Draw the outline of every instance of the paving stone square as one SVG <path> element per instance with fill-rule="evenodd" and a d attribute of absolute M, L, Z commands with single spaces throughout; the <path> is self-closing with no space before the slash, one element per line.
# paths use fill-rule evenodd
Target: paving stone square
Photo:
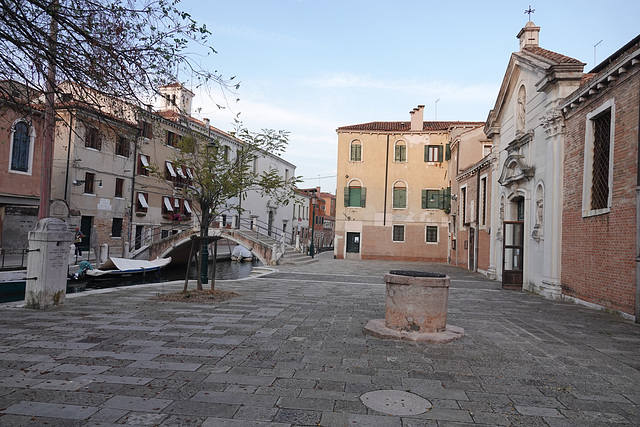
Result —
<path fill-rule="evenodd" d="M 607 312 L 519 291 L 508 291 L 482 275 L 447 265 L 383 261 L 334 260 L 329 252 L 318 255 L 319 262 L 303 266 L 277 266 L 272 273 L 237 281 L 217 280 L 216 287 L 240 293 L 240 297 L 212 305 L 149 300 L 158 293 L 181 290 L 183 282 L 134 286 L 111 291 L 70 294 L 63 306 L 40 311 L 25 309 L 14 303 L 0 306 L 0 426 L 24 425 L 81 426 L 137 425 L 178 426 L 390 426 L 394 427 L 488 425 L 581 426 L 640 425 L 640 325 Z M 443 272 L 451 278 L 447 322 L 465 329 L 466 336 L 450 344 L 432 344 L 378 339 L 362 334 L 365 323 L 385 315 L 384 273 L 396 269 Z M 364 393 L 384 390 L 409 392 L 428 400 L 434 407 L 420 415 L 398 416 L 370 409 L 359 400 Z"/>

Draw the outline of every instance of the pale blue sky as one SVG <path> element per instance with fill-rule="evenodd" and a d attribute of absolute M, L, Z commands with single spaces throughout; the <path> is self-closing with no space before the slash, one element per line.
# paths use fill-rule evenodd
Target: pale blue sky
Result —
<path fill-rule="evenodd" d="M 336 187 L 337 127 L 374 121 L 408 121 L 410 110 L 420 104 L 425 104 L 425 120 L 435 120 L 437 99 L 437 120 L 484 121 L 493 106 L 511 53 L 518 50 L 517 32 L 526 24 L 529 2 L 468 1 L 288 0 L 183 0 L 181 6 L 212 31 L 211 44 L 218 53 L 203 60 L 208 69 L 217 70 L 225 76 L 236 76 L 241 83 L 238 103 L 230 98 L 228 110 L 220 110 L 214 105 L 226 103 L 216 88 L 208 94 L 198 92 L 193 105 L 202 109 L 194 116 L 210 118 L 212 125 L 226 131 L 232 129 L 233 113 L 237 113 L 249 129 L 283 129 L 291 132 L 290 144 L 283 157 L 297 166 L 296 173 L 305 177 L 301 187 L 322 186 L 324 191 L 334 192 Z M 599 63 L 640 33 L 640 1 L 623 0 L 618 2 L 546 0 L 530 4 L 535 11 L 531 19 L 540 28 L 540 47 L 581 60 L 588 72 L 594 65 L 594 45 L 600 41 L 596 50 Z"/>

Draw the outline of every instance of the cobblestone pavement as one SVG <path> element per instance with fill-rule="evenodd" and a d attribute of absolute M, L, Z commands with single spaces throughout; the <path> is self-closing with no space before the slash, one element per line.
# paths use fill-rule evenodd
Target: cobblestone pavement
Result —
<path fill-rule="evenodd" d="M 579 426 L 640 425 L 640 325 L 610 314 L 569 303 L 550 301 L 522 291 L 503 291 L 497 283 L 471 272 L 442 264 L 333 260 L 330 253 L 318 255 L 320 262 L 304 266 L 278 267 L 278 271 L 255 279 L 216 282 L 219 289 L 238 291 L 242 296 L 216 305 L 150 301 L 151 296 L 181 289 L 181 283 L 149 285 L 73 295 L 61 306 L 39 312 L 9 305 L 0 306 L 0 426 L 42 425 L 57 426 L 99 426 L 122 425 L 174 426 L 400 426 L 521 425 Z M 464 328 L 467 336 L 450 344 L 432 344 L 385 340 L 363 335 L 363 326 L 371 319 L 384 318 L 385 300 L 384 274 L 393 268 L 441 272 L 451 276 L 448 324 Z M 424 413 L 397 417 L 365 407 L 359 396 L 375 390 L 407 391 L 430 401 L 432 408 Z"/>

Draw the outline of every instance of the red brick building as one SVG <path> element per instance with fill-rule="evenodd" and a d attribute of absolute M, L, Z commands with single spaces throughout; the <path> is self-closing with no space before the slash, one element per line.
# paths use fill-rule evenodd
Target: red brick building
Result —
<path fill-rule="evenodd" d="M 562 266 L 561 280 L 563 297 L 617 311 L 638 321 L 639 313 L 638 257 L 640 245 L 639 231 L 637 227 L 640 177 L 638 170 L 638 157 L 640 109 L 640 35 L 584 76 L 580 88 L 565 99 L 561 107 L 565 117 L 566 134 L 565 138 Z"/>
<path fill-rule="evenodd" d="M 14 94 L 12 96 L 1 96 L 0 101 L 2 112 L 0 116 L 0 248 L 10 251 L 28 248 L 27 234 L 35 227 L 38 220 L 38 208 L 40 196 L 41 180 L 42 145 L 44 129 L 43 113 L 37 109 L 28 109 L 29 102 L 37 93 L 29 94 L 29 89 L 15 82 L 5 81 L 1 85 L 0 93 Z M 15 104 L 24 101 L 22 105 Z"/>

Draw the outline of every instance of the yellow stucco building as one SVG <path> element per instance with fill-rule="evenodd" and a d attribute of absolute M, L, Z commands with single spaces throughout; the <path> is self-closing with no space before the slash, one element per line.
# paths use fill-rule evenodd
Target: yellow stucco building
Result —
<path fill-rule="evenodd" d="M 447 261 L 451 178 L 448 174 L 448 145 L 452 138 L 464 131 L 484 124 L 480 122 L 423 121 L 424 105 L 410 111 L 410 122 L 376 122 L 338 127 L 337 202 L 334 253 L 337 258 L 360 259 L 391 259 L 421 261 Z"/>

